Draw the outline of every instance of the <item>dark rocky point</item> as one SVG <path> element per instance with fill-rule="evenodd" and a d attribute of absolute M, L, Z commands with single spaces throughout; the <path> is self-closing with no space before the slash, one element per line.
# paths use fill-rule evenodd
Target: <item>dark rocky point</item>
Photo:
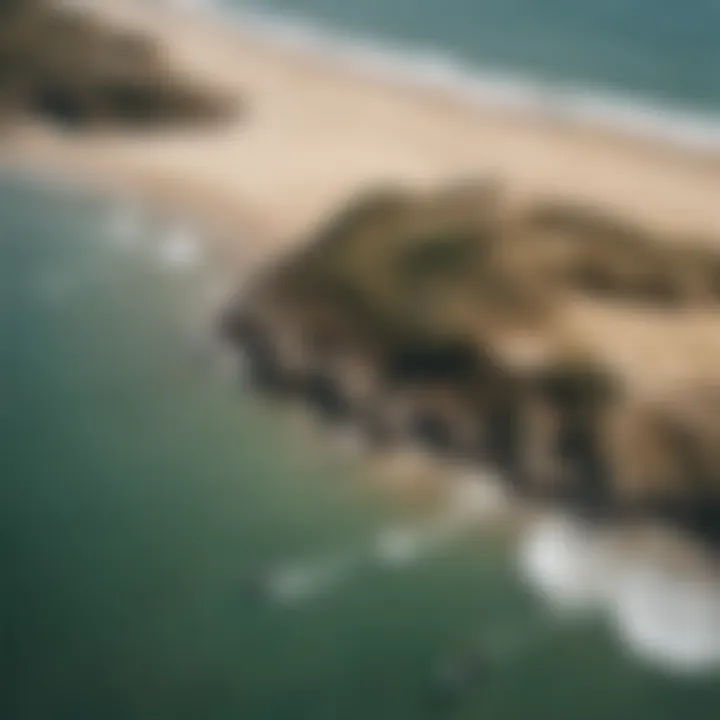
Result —
<path fill-rule="evenodd" d="M 45 121 L 69 131 L 100 126 L 139 128 L 178 123 L 219 122 L 241 111 L 239 100 L 201 86 L 176 72 L 162 50 L 153 40 L 138 33 L 109 27 L 88 14 L 51 0 L 0 0 L 0 119 L 28 117 Z"/>
<path fill-rule="evenodd" d="M 661 238 L 624 220 L 580 205 L 548 200 L 519 208 L 508 203 L 498 183 L 459 184 L 422 196 L 383 188 L 352 201 L 279 266 L 269 268 L 254 291 L 230 308 L 223 326 L 225 335 L 249 354 L 263 384 L 284 385 L 332 420 L 352 421 L 381 447 L 412 439 L 435 452 L 495 468 L 519 495 L 568 505 L 587 517 L 655 517 L 677 525 L 715 542 L 720 538 L 720 393 L 707 386 L 658 390 L 653 397 L 634 392 L 639 379 L 609 362 L 613 344 L 594 337 L 593 314 L 585 324 L 569 326 L 567 310 L 579 306 L 665 323 L 679 312 L 720 312 L 720 255 L 701 245 Z"/>

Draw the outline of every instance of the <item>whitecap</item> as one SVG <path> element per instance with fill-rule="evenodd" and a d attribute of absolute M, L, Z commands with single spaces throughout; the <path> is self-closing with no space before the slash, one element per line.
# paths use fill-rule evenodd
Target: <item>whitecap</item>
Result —
<path fill-rule="evenodd" d="M 531 525 L 526 531 L 520 545 L 519 560 L 522 576 L 534 589 L 552 604 L 563 609 L 576 609 L 597 604 L 605 598 L 613 581 L 613 562 L 601 539 L 588 528 L 577 522 L 566 518 L 544 518 Z"/>
<path fill-rule="evenodd" d="M 160 239 L 158 245 L 158 253 L 161 261 L 165 266 L 177 268 L 189 268 L 197 265 L 202 260 L 202 249 L 199 234 L 195 229 L 188 225 L 179 223 L 167 229 Z"/>
<path fill-rule="evenodd" d="M 679 577 L 657 566 L 637 566 L 628 569 L 619 580 L 612 601 L 612 617 L 621 637 L 632 653 L 667 670 L 693 672 L 713 668 L 720 669 L 720 583 L 708 577 Z"/>

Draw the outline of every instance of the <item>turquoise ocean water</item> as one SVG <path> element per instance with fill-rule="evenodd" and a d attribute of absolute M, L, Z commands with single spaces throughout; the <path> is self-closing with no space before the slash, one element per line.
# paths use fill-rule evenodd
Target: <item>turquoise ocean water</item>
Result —
<path fill-rule="evenodd" d="M 366 464 L 333 451 L 301 416 L 262 404 L 220 372 L 205 341 L 210 319 L 207 297 L 215 275 L 211 263 L 172 264 L 158 243 L 165 231 L 156 224 L 118 230 L 117 206 L 71 189 L 9 176 L 0 180 L 0 423 L 3 439 L 0 470 L 0 678 L 0 717 L 9 720 L 410 720 L 439 717 L 521 720 L 528 718 L 610 720 L 711 718 L 720 715 L 720 673 L 672 674 L 630 653 L 607 613 L 559 615 L 519 576 L 514 542 L 481 532 L 423 545 L 426 520 L 368 490 Z M 391 65 L 409 47 L 426 59 L 417 72 L 452 64 L 465 77 L 513 79 L 513 93 L 560 83 L 597 111 L 668 124 L 663 107 L 680 106 L 705 139 L 715 130 L 711 116 L 720 108 L 720 87 L 713 74 L 720 58 L 720 6 L 710 1 L 681 4 L 646 0 L 589 3 L 529 0 L 366 0 L 354 3 L 325 0 L 254 2 L 254 17 L 294 18 L 293 31 L 359 40 Z M 480 683 L 457 705 L 438 707 L 427 696 L 439 662 L 471 639 L 481 639 L 492 659 Z M 720 640 L 720 590 L 710 606 L 686 604 L 687 616 L 707 618 L 699 634 Z M 248 593 L 248 581 L 269 568 L 278 573 L 269 604 Z M 663 642 L 637 631 L 634 642 L 662 653 Z M 388 551 L 387 529 L 412 541 Z M 694 655 L 677 637 L 663 646 Z"/>

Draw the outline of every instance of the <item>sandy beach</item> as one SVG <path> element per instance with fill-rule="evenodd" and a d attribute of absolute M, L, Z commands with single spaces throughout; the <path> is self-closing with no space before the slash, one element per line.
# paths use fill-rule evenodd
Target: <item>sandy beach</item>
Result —
<path fill-rule="evenodd" d="M 36 127 L 22 127 L 9 135 L 2 148 L 2 157 L 11 162 L 70 172 L 78 177 L 125 187 L 142 196 L 191 208 L 229 227 L 244 228 L 236 242 L 247 242 L 248 230 L 256 238 L 251 253 L 260 257 L 297 239 L 335 205 L 364 187 L 381 181 L 425 185 L 452 178 L 499 175 L 518 193 L 562 194 L 602 205 L 662 229 L 711 237 L 720 234 L 720 210 L 715 197 L 720 184 L 720 164 L 712 158 L 647 139 L 636 139 L 602 128 L 568 124 L 561 120 L 491 107 L 483 108 L 445 91 L 408 85 L 371 75 L 321 56 L 282 46 L 196 12 L 140 2 L 103 0 L 92 7 L 111 22 L 139 28 L 160 40 L 177 66 L 204 82 L 241 95 L 249 108 L 245 116 L 221 128 L 144 135 L 103 132 L 71 136 Z"/>

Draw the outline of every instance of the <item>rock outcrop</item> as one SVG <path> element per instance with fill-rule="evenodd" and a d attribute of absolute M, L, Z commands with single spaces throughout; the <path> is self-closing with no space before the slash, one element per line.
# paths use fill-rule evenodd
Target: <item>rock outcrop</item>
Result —
<path fill-rule="evenodd" d="M 23 116 L 45 120 L 66 128 L 106 125 L 145 127 L 161 123 L 221 120 L 240 110 L 237 101 L 205 88 L 175 72 L 168 59 L 154 41 L 135 32 L 128 32 L 104 25 L 89 14 L 52 0 L 0 0 L 0 112 L 4 118 Z"/>
<path fill-rule="evenodd" d="M 521 204 L 511 200 L 496 182 L 457 185 L 422 195 L 381 188 L 349 203 L 281 265 L 271 268 L 222 317 L 222 333 L 248 355 L 255 379 L 267 391 L 305 398 L 328 419 L 353 420 L 375 441 L 390 444 L 413 440 L 446 455 L 495 468 L 519 494 L 564 503 L 592 514 L 659 517 L 720 540 L 720 254 L 701 243 L 660 237 L 625 220 L 577 204 L 550 200 Z M 683 342 L 707 343 L 702 351 L 681 346 Z"/>

